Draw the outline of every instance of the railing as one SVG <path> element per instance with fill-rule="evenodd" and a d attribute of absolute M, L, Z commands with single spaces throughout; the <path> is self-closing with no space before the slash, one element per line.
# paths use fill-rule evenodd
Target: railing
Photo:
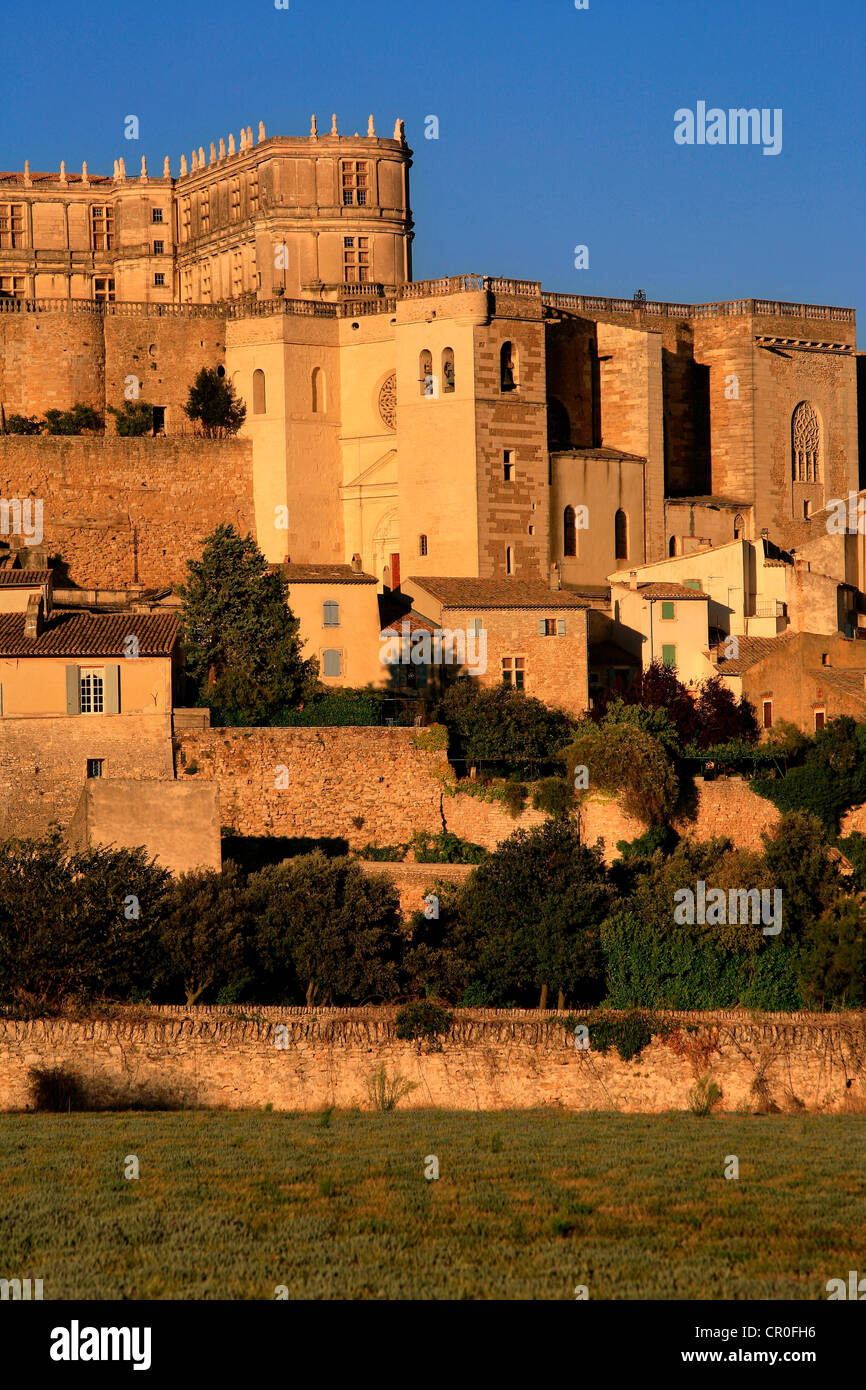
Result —
<path fill-rule="evenodd" d="M 756 299 L 743 299 L 702 304 L 688 304 L 632 299 L 614 299 L 590 296 L 544 292 L 541 297 L 544 307 L 584 312 L 631 313 L 637 310 L 649 316 L 673 318 L 710 318 L 751 315 L 800 318 L 850 323 L 855 323 L 855 309 L 848 308 Z"/>
<path fill-rule="evenodd" d="M 755 604 L 755 610 L 753 616 L 757 618 L 782 617 L 786 615 L 786 605 L 782 600 L 766 599 L 758 599 Z"/>

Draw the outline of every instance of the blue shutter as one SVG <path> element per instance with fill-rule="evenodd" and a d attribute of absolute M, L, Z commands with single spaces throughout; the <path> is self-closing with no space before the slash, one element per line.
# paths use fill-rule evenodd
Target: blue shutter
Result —
<path fill-rule="evenodd" d="M 105 666 L 104 687 L 104 713 L 109 714 L 116 714 L 120 712 L 120 666 L 115 664 Z"/>
<path fill-rule="evenodd" d="M 557 620 L 557 635 L 566 635 L 566 621 L 563 617 Z"/>
<path fill-rule="evenodd" d="M 545 619 L 538 619 L 538 635 L 542 636 L 546 635 L 546 626 Z"/>
<path fill-rule="evenodd" d="M 66 715 L 76 715 L 80 713 L 80 669 L 78 665 L 66 665 Z"/>

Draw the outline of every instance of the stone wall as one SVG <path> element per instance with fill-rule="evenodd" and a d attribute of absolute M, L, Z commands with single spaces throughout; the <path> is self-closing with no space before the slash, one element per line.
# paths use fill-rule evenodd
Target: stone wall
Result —
<path fill-rule="evenodd" d="M 407 843 L 416 829 L 442 830 L 441 785 L 434 772 L 447 766 L 444 750 L 428 751 L 413 746 L 414 729 L 369 727 L 365 728 L 277 728 L 186 730 L 176 734 L 178 778 L 193 776 L 220 784 L 220 822 L 239 836 L 274 836 L 345 839 L 353 850 L 368 844 Z"/>
<path fill-rule="evenodd" d="M 729 777 L 706 781 L 700 777 L 695 779 L 696 798 L 691 814 L 678 820 L 674 825 L 680 834 L 694 840 L 703 841 L 718 837 L 728 837 L 735 847 L 760 851 L 762 847 L 762 831 L 771 831 L 781 818 L 781 813 L 772 803 L 754 793 L 741 777 Z M 641 821 L 626 815 L 614 796 L 590 795 L 581 804 L 581 839 L 590 846 L 602 839 L 605 859 L 608 864 L 617 857 L 616 845 L 619 840 L 632 841 L 645 833 L 646 827 Z"/>
<path fill-rule="evenodd" d="M 103 776 L 142 780 L 167 780 L 173 777 L 170 715 L 120 715 L 97 718 L 79 716 L 12 718 L 0 719 L 0 839 L 44 833 L 53 822 L 64 828 L 69 824 L 86 783 L 87 759 L 104 759 Z"/>
<path fill-rule="evenodd" d="M 435 894 L 437 884 L 448 883 L 459 885 L 473 872 L 473 865 L 424 864 L 406 861 L 402 862 L 365 861 L 361 861 L 361 868 L 368 875 L 386 874 L 396 888 L 399 896 L 401 913 L 407 923 L 413 913 L 424 909 L 425 899 L 431 893 Z"/>
<path fill-rule="evenodd" d="M 243 534 L 255 530 L 251 442 L 242 440 L 206 440 L 198 438 L 40 437 L 0 436 L 0 496 L 7 498 L 37 497 L 43 501 L 44 543 L 66 563 L 71 580 L 80 587 L 114 589 L 134 584 L 157 587 L 184 580 L 187 558 L 199 558 L 204 538 L 221 522 L 231 523 Z"/>
<path fill-rule="evenodd" d="M 221 851 L 218 791 L 213 784 L 196 784 L 193 778 L 181 783 L 173 781 L 134 781 L 100 778 L 87 781 L 66 835 L 73 851 L 98 846 L 125 848 L 144 847 L 148 855 L 175 874 L 202 869 L 220 869 Z"/>
<path fill-rule="evenodd" d="M 391 1081 L 399 1075 L 414 1083 L 402 1107 L 483 1110 L 541 1107 L 652 1113 L 686 1109 L 696 1080 L 709 1073 L 722 1090 L 721 1110 L 866 1111 L 866 1015 L 668 1015 L 672 1030 L 664 1041 L 658 1035 L 633 1061 L 623 1062 L 616 1053 L 577 1049 L 573 1035 L 550 1012 L 461 1010 L 439 1053 L 396 1039 L 393 1009 L 317 1010 L 267 1008 L 245 1018 L 235 1009 L 177 1007 L 149 1015 L 133 1009 L 110 1021 L 0 1021 L 0 1110 L 20 1110 L 28 1107 L 30 1068 L 64 1068 L 76 1075 L 92 1097 L 116 1105 L 150 1096 L 159 1102 L 234 1109 L 271 1105 L 278 1110 L 318 1110 L 330 1105 L 370 1107 L 367 1086 L 382 1065 Z"/>

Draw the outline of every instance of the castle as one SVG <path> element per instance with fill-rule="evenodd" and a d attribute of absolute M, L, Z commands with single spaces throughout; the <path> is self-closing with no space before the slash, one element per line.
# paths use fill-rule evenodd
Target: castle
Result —
<path fill-rule="evenodd" d="M 0 482 L 4 498 L 43 498 L 45 538 L 36 565 L 59 553 L 66 569 L 55 577 L 54 603 L 121 604 L 183 579 L 186 561 L 220 520 L 252 531 L 270 563 L 287 565 L 293 606 L 326 680 L 364 685 L 379 675 L 380 597 L 401 595 L 419 622 L 489 627 L 495 657 L 489 674 L 579 712 L 596 686 L 654 654 L 698 681 L 725 664 L 719 641 L 732 633 L 747 643 L 725 675 L 772 714 L 773 679 L 749 692 L 748 664 L 794 633 L 819 635 L 826 650 L 803 660 L 859 671 L 866 582 L 866 536 L 827 528 L 828 507 L 860 490 L 864 378 L 853 309 L 750 298 L 696 305 L 546 292 L 538 282 L 467 273 L 421 283 L 412 279 L 411 152 L 400 119 L 391 136 L 338 133 L 336 116 L 328 133 L 268 138 L 262 125 L 195 148 L 173 177 L 167 158 L 160 177 L 116 163 L 113 174 L 0 172 Z M 154 439 L 88 438 L 17 437 L 2 433 L 2 420 L 85 402 L 101 410 L 141 398 L 154 407 Z M 195 373 L 205 365 L 228 377 L 247 406 L 246 422 L 235 440 L 196 438 L 182 409 Z M 862 674 L 833 701 L 790 680 L 782 683 L 806 726 L 863 702 Z"/>

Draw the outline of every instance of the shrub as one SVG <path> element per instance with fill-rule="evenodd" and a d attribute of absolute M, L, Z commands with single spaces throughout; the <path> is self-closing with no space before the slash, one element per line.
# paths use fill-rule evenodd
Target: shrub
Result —
<path fill-rule="evenodd" d="M 383 1064 L 369 1075 L 366 1082 L 367 1091 L 371 1106 L 375 1111 L 388 1112 L 395 1110 L 400 1100 L 417 1088 L 418 1083 L 414 1083 L 398 1074 L 389 1079 L 385 1065 Z"/>
<path fill-rule="evenodd" d="M 41 423 L 37 417 L 28 417 L 18 414 L 12 413 L 5 419 L 5 433 L 12 435 L 22 435 L 31 436 L 38 435 L 41 431 Z"/>
<path fill-rule="evenodd" d="M 450 832 L 442 831 L 435 834 L 425 831 L 416 831 L 412 836 L 411 846 L 414 851 L 416 862 L 423 863 L 454 864 L 476 864 L 481 862 L 488 856 L 488 851 L 480 845 L 464 840 Z"/>
<path fill-rule="evenodd" d="M 448 730 L 450 756 L 470 762 L 497 762 L 538 766 L 557 762 L 560 750 L 567 742 L 574 724 L 566 715 L 519 691 L 507 686 L 479 687 L 472 678 L 459 678 L 448 690 L 436 710 L 436 717 Z"/>
<path fill-rule="evenodd" d="M 698 1080 L 690 1092 L 688 1099 L 688 1107 L 692 1114 L 701 1117 L 709 1115 L 714 1107 L 722 1099 L 722 1090 L 711 1078 L 708 1073 Z"/>
<path fill-rule="evenodd" d="M 590 791 L 597 789 L 620 792 L 623 811 L 649 825 L 666 824 L 673 815 L 679 795 L 678 781 L 670 760 L 658 738 L 637 726 L 624 722 L 600 726 L 586 718 L 578 727 L 574 740 L 564 753 L 569 781 L 574 786 L 575 769 L 580 766 L 588 767 Z"/>
<path fill-rule="evenodd" d="M 189 392 L 187 402 L 183 409 L 189 419 L 198 423 L 203 434 L 207 437 L 221 437 L 236 434 L 245 421 L 246 407 L 238 397 L 232 384 L 225 376 L 220 376 L 218 369 L 205 367 L 199 371 Z"/>
<path fill-rule="evenodd" d="M 446 1008 L 431 1000 L 422 1000 L 406 1005 L 399 1010 L 396 1016 L 396 1035 L 399 1039 L 426 1041 L 428 1045 L 428 1051 L 441 1051 L 440 1037 L 448 1032 L 453 1022 L 453 1014 Z"/>
<path fill-rule="evenodd" d="M 368 844 L 356 852 L 359 859 L 368 861 L 383 862 L 399 862 L 404 860 L 408 849 L 408 844 L 400 844 L 379 846 Z"/>
<path fill-rule="evenodd" d="M 621 1016 L 613 1015 L 598 1015 L 587 1020 L 591 1049 L 605 1054 L 614 1046 L 623 1061 L 629 1061 L 640 1054 L 656 1034 L 663 1035 L 672 1027 L 666 1022 L 640 1011 L 634 1011 Z"/>
<path fill-rule="evenodd" d="M 94 408 L 82 403 L 76 403 L 70 410 L 64 411 L 50 409 L 45 411 L 45 418 L 47 433 L 53 435 L 79 435 L 85 432 L 96 432 L 102 430 L 103 426 L 102 416 Z"/>
<path fill-rule="evenodd" d="M 320 688 L 314 692 L 299 709 L 287 709 L 276 711 L 268 722 L 277 727 L 359 727 L 378 726 L 381 722 L 382 701 L 371 692 L 363 690 Z"/>
<path fill-rule="evenodd" d="M 222 870 L 200 870 L 179 875 L 172 883 L 167 895 L 160 931 L 162 957 L 156 979 L 173 992 L 182 990 L 187 1005 L 195 1004 L 207 992 L 237 985 L 245 976 L 245 907 L 243 882 L 234 864 L 226 864 Z M 234 990 L 231 1002 L 235 1001 L 239 990 Z"/>
<path fill-rule="evenodd" d="M 573 784 L 564 779 L 552 777 L 541 779 L 532 786 L 532 807 L 553 817 L 563 817 L 569 814 L 574 804 Z"/>
<path fill-rule="evenodd" d="M 117 435 L 124 437 L 140 437 L 153 432 L 153 407 L 144 401 L 133 401 L 125 400 L 121 408 L 111 406 L 107 407 L 109 413 L 114 415 Z"/>

